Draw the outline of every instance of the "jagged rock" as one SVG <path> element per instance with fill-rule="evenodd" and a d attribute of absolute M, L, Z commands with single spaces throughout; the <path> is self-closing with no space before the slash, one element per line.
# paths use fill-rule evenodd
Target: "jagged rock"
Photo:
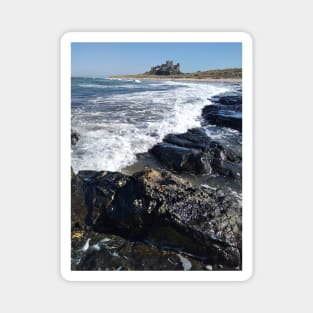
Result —
<path fill-rule="evenodd" d="M 80 138 L 80 134 L 76 131 L 72 129 L 71 130 L 71 144 L 72 146 L 76 145 Z"/>
<path fill-rule="evenodd" d="M 212 97 L 211 101 L 212 101 L 215 103 L 223 105 L 232 105 L 241 106 L 242 104 L 242 95 L 236 94 L 238 95 L 230 95 L 218 96 Z"/>
<path fill-rule="evenodd" d="M 136 241 L 131 241 L 116 235 L 96 233 L 92 231 L 74 231 L 72 234 L 72 270 L 114 270 L 118 271 L 133 270 L 183 270 L 183 263 L 181 260 L 182 256 L 178 255 L 175 251 L 163 250 L 155 246 Z M 203 270 L 205 265 L 192 258 L 186 256 L 182 259 L 189 264 L 191 270 Z"/>
<path fill-rule="evenodd" d="M 133 240 L 143 239 L 150 239 L 161 245 L 170 243 L 173 249 L 179 249 L 193 254 L 214 264 L 222 264 L 233 267 L 239 266 L 241 262 L 241 206 L 235 203 L 236 199 L 226 196 L 222 197 L 214 191 L 203 188 L 194 188 L 190 183 L 167 172 L 161 172 L 153 170 L 147 170 L 131 176 L 122 175 L 118 177 L 111 173 L 101 173 L 99 178 L 94 181 L 94 189 L 97 190 L 105 185 L 112 186 L 112 192 L 102 193 L 98 202 L 99 194 L 94 192 L 92 204 L 98 208 L 100 213 L 94 221 L 94 231 L 108 233 L 114 233 Z M 170 230 L 168 237 L 167 232 L 163 232 L 165 236 L 162 241 L 157 235 L 160 231 L 160 226 Z M 99 174 L 92 174 L 93 179 Z"/>
<path fill-rule="evenodd" d="M 227 149 L 217 142 L 213 141 L 210 144 L 210 150 L 213 155 L 213 158 L 211 164 L 212 168 L 218 173 L 222 175 L 238 179 L 241 178 L 242 169 L 241 164 L 241 157 L 237 156 L 231 149 Z"/>
<path fill-rule="evenodd" d="M 180 134 L 168 134 L 163 140 L 164 142 L 157 144 L 148 151 L 155 156 L 161 163 L 165 165 L 167 169 L 175 171 L 179 173 L 184 172 L 188 172 L 198 174 L 210 174 L 212 170 L 216 173 L 234 178 L 241 178 L 241 157 L 237 155 L 230 149 L 226 148 L 216 141 L 207 136 L 205 132 L 200 128 L 189 129 L 186 133 Z"/>
<path fill-rule="evenodd" d="M 216 96 L 211 99 L 210 100 L 215 104 L 204 107 L 202 111 L 202 115 L 205 120 L 211 124 L 218 126 L 231 128 L 237 130 L 241 132 L 242 130 L 242 98 L 241 94 L 236 93 L 234 94 L 225 94 L 221 96 Z"/>
<path fill-rule="evenodd" d="M 206 120 L 211 124 L 218 126 L 231 128 L 237 130 L 241 132 L 242 130 L 242 119 L 238 117 L 232 116 L 225 116 L 218 114 L 212 112 L 212 113 L 209 114 L 205 116 Z"/>
<path fill-rule="evenodd" d="M 159 143 L 149 150 L 149 152 L 156 156 L 157 159 L 166 164 L 167 168 L 179 172 L 185 171 L 198 174 L 211 173 L 210 158 L 210 154 L 202 152 L 201 150 L 187 148 L 167 143 Z"/>
<path fill-rule="evenodd" d="M 209 105 L 204 108 L 202 112 L 202 115 L 205 120 L 211 124 L 223 127 L 228 127 L 237 130 L 241 132 L 242 130 L 242 115 L 240 111 L 236 107 L 232 106 L 233 110 L 225 110 L 225 106 L 211 105 Z"/>
<path fill-rule="evenodd" d="M 117 190 L 126 184 L 129 179 L 129 177 L 122 174 L 118 172 L 94 171 L 79 171 L 77 177 L 80 179 L 76 182 L 79 187 L 76 189 L 82 190 L 84 193 L 86 207 L 88 212 L 84 223 L 90 226 L 99 214 L 98 208 L 104 206 L 108 206 L 112 201 Z"/>
<path fill-rule="evenodd" d="M 209 146 L 212 141 L 206 134 L 203 129 L 199 128 L 193 128 L 182 134 L 169 134 L 162 140 L 165 142 L 182 147 L 198 149 L 204 152 L 209 152 Z"/>

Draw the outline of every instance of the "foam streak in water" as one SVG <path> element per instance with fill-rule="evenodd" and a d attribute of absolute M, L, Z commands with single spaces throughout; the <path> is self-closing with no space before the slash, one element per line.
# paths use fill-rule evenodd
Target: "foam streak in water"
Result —
<path fill-rule="evenodd" d="M 72 151 L 72 165 L 75 171 L 86 169 L 118 171 L 136 161 L 136 154 L 145 152 L 169 133 L 178 133 L 185 132 L 190 128 L 200 126 L 201 108 L 211 103 L 209 99 L 213 96 L 228 90 L 228 86 L 219 84 L 170 82 L 151 82 L 143 81 L 139 83 L 135 81 L 131 82 L 129 88 L 120 89 L 121 84 L 125 85 L 125 81 L 106 80 L 98 81 L 72 81 L 72 104 L 75 98 L 75 105 L 72 109 L 72 127 L 82 135 L 79 141 Z M 111 88 L 106 90 L 105 85 Z M 94 88 L 95 84 L 101 86 Z"/>

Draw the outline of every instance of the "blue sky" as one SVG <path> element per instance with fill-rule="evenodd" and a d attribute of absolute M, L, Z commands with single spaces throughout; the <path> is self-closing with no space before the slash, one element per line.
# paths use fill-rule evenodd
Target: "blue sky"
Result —
<path fill-rule="evenodd" d="M 72 76 L 87 76 L 100 77 L 113 75 L 134 74 L 143 73 L 147 71 L 153 66 L 165 63 L 166 60 L 173 60 L 175 64 L 180 63 L 182 72 L 192 72 L 200 70 L 231 68 L 240 68 L 242 65 L 242 50 L 241 43 L 72 43 Z"/>

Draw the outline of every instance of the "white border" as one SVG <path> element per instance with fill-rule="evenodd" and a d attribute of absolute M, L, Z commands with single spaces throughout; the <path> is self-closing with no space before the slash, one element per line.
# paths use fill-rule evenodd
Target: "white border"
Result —
<path fill-rule="evenodd" d="M 241 32 L 70 32 L 63 35 L 61 39 L 61 79 L 60 83 L 61 99 L 61 120 L 60 143 L 61 156 L 60 177 L 60 227 L 61 231 L 60 238 L 60 266 L 61 276 L 67 281 L 242 281 L 247 280 L 252 277 L 253 236 L 252 228 L 253 220 L 253 144 L 252 140 L 253 136 L 252 120 L 253 110 L 252 81 L 253 77 L 252 66 L 252 39 L 249 34 Z M 71 145 L 70 141 L 71 123 L 71 42 L 238 42 L 242 42 L 243 95 L 243 180 L 242 249 L 242 271 L 111 271 L 71 271 L 71 233 L 70 229 L 71 221 L 71 171 Z"/>

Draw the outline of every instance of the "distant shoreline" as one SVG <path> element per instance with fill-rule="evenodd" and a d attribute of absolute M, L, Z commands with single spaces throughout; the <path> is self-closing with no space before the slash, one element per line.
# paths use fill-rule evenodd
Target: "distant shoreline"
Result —
<path fill-rule="evenodd" d="M 176 73 L 164 75 L 147 72 L 142 74 L 120 75 L 113 75 L 109 78 L 118 79 L 157 80 L 186 81 L 197 82 L 201 81 L 202 82 L 211 82 L 234 83 L 242 83 L 242 68 L 229 68 L 227 69 L 218 69 L 214 70 L 200 71 L 189 73 Z"/>
<path fill-rule="evenodd" d="M 180 81 L 201 82 L 210 82 L 214 83 L 218 82 L 223 83 L 241 83 L 243 79 L 239 78 L 218 78 L 220 79 L 214 78 L 187 78 L 181 77 L 161 76 L 156 76 L 158 75 L 152 76 L 146 76 L 142 77 L 135 75 L 133 76 L 111 76 L 108 78 L 113 79 L 123 79 L 144 80 L 155 80 L 176 81 Z"/>

